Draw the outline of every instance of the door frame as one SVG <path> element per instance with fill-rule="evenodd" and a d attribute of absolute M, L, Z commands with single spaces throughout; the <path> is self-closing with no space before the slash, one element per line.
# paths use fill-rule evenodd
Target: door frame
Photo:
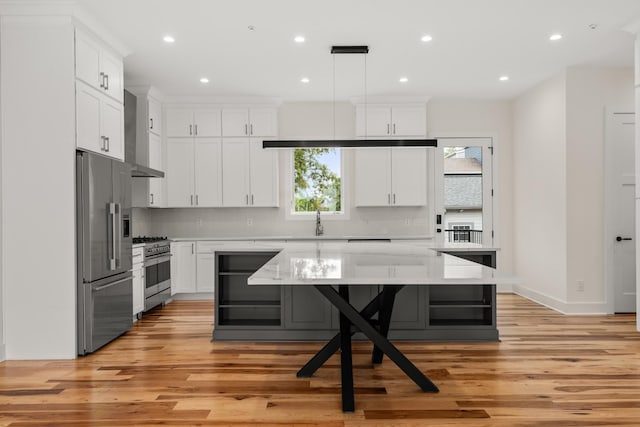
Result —
<path fill-rule="evenodd" d="M 611 150 L 612 146 L 609 142 L 612 137 L 612 129 L 616 123 L 614 117 L 619 114 L 630 115 L 630 119 L 635 122 L 636 121 L 634 108 L 621 108 L 605 107 L 604 134 L 605 134 L 604 147 L 604 158 L 603 162 L 604 172 L 603 194 L 604 210 L 603 238 L 604 276 L 605 310 L 609 314 L 615 313 L 615 296 L 613 258 L 612 242 L 615 237 L 611 229 L 612 196 L 608 189 L 612 184 L 612 178 L 609 172 L 613 169 Z M 638 283 L 636 277 L 636 295 L 638 295 Z M 637 241 L 638 229 L 633 238 Z M 634 200 L 638 195 L 638 190 L 636 188 Z M 636 241 L 636 257 L 638 250 L 638 242 Z M 636 219 L 639 213 L 636 212 Z M 635 150 L 635 140 L 634 142 L 634 152 Z M 634 158 L 638 157 L 634 153 Z M 636 313 L 638 308 L 636 305 Z"/>
<path fill-rule="evenodd" d="M 453 141 L 464 142 L 474 140 L 483 140 L 475 144 L 483 147 L 483 244 L 495 246 L 499 243 L 497 224 L 497 207 L 496 174 L 494 166 L 497 162 L 496 137 L 492 134 L 483 134 L 479 133 L 462 134 L 457 133 L 449 134 L 440 133 L 434 136 L 438 141 L 438 145 L 434 151 L 431 165 L 434 172 L 433 179 L 432 203 L 433 209 L 431 233 L 435 235 L 435 241 L 441 245 L 444 241 L 444 233 L 437 233 L 435 228 L 444 228 L 444 223 L 439 227 L 436 223 L 435 216 L 441 213 L 444 217 L 443 206 L 443 195 L 440 190 L 441 178 L 444 174 L 439 159 L 443 146 L 457 146 L 464 145 Z M 493 232 L 484 236 L 484 230 Z M 489 237 L 488 241 L 484 237 Z"/>

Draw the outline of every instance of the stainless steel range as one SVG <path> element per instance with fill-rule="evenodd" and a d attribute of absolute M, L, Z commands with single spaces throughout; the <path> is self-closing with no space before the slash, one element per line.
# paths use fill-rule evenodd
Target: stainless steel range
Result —
<path fill-rule="evenodd" d="M 145 311 L 165 302 L 171 295 L 171 290 L 170 243 L 166 237 L 137 237 L 133 239 L 133 243 L 145 243 L 143 268 L 145 268 Z"/>

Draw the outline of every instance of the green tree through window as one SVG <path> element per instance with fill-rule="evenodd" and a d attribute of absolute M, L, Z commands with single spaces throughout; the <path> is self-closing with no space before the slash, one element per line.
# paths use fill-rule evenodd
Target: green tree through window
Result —
<path fill-rule="evenodd" d="M 311 148 L 307 149 L 294 149 L 294 212 L 314 212 L 318 209 L 330 212 L 342 212 L 341 200 L 340 149 L 332 148 Z"/>

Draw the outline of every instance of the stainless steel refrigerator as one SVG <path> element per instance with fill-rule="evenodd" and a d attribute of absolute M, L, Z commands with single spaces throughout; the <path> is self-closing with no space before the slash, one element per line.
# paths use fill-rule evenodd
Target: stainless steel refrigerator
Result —
<path fill-rule="evenodd" d="M 132 240 L 130 231 L 131 199 L 131 166 L 122 162 L 86 152 L 76 151 L 76 212 L 77 234 L 77 348 L 79 356 L 91 353 L 127 331 L 132 326 L 132 261 L 131 254 Z"/>

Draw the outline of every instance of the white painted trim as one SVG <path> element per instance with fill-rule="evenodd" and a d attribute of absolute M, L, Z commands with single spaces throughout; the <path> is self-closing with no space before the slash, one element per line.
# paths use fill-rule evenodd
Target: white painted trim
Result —
<path fill-rule="evenodd" d="M 563 314 L 580 315 L 602 315 L 606 314 L 606 301 L 582 302 L 573 302 L 569 303 L 548 295 L 538 292 L 520 284 L 517 284 L 512 287 L 514 293 L 550 308 Z"/>
<path fill-rule="evenodd" d="M 208 104 L 213 107 L 218 107 L 222 108 L 226 105 L 241 105 L 250 108 L 254 106 L 259 107 L 264 107 L 265 105 L 280 106 L 282 103 L 282 99 L 277 97 L 239 96 L 166 96 L 163 101 L 168 104 L 183 104 L 181 105 L 171 105 L 171 107 L 190 108 L 201 106 L 203 104 Z M 218 104 L 220 105 L 211 105 L 209 104 Z"/>
<path fill-rule="evenodd" d="M 412 96 L 378 96 L 356 97 L 351 97 L 350 101 L 353 105 L 394 104 L 400 104 L 403 106 L 409 106 L 412 104 L 417 104 L 424 106 L 431 98 L 430 96 L 422 95 L 416 95 Z"/>
<path fill-rule="evenodd" d="M 137 96 L 141 96 L 148 97 L 152 98 L 159 102 L 164 103 L 165 95 L 153 86 L 145 85 L 133 85 L 131 86 L 125 86 L 125 90 L 130 92 Z"/>
<path fill-rule="evenodd" d="M 170 302 L 174 300 L 214 300 L 214 292 L 201 292 L 199 293 L 177 293 L 172 296 Z M 144 313 L 143 316 L 144 319 Z"/>

